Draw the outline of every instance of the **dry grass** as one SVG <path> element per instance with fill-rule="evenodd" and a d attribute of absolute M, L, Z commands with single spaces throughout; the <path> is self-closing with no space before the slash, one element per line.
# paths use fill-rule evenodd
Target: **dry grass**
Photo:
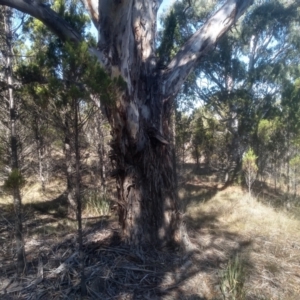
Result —
<path fill-rule="evenodd" d="M 83 204 L 83 216 L 86 217 L 108 216 L 112 215 L 111 214 L 111 203 L 109 198 L 108 195 L 100 192 L 99 189 L 86 189 L 84 193 L 82 198 Z"/>
<path fill-rule="evenodd" d="M 35 181 L 29 181 L 21 191 L 22 203 L 25 207 L 32 206 L 39 211 L 49 214 L 55 214 L 64 217 L 66 214 L 66 197 L 65 193 L 66 189 L 65 180 L 60 180 L 53 180 L 47 184 L 46 191 L 43 193 L 40 183 Z M 86 189 L 82 195 L 83 209 L 82 214 L 83 218 L 88 218 L 106 216 L 111 216 L 111 205 L 110 200 L 107 195 L 103 195 L 96 189 Z M 13 212 L 13 207 L 12 198 L 8 193 L 3 193 L 0 197 L 0 205 L 6 206 L 6 210 Z"/>
<path fill-rule="evenodd" d="M 185 300 L 219 300 L 223 299 L 264 300 L 298 300 L 300 293 L 300 219 L 299 208 L 295 207 L 288 211 L 284 207 L 273 208 L 270 198 L 264 203 L 250 197 L 239 187 L 234 186 L 223 190 L 213 175 L 209 177 L 191 174 L 181 187 L 180 192 L 182 207 L 185 211 L 184 219 L 187 232 L 187 247 L 178 252 L 158 251 L 133 252 L 122 243 L 116 222 L 111 218 L 84 220 L 84 249 L 86 257 L 87 285 L 89 292 L 89 299 L 144 299 Z M 23 192 L 23 201 L 25 205 L 25 227 L 26 250 L 32 271 L 26 279 L 31 282 L 37 269 L 39 259 L 43 262 L 44 277 L 37 287 L 22 287 L 22 293 L 10 293 L 17 299 L 59 299 L 77 299 L 79 282 L 78 265 L 76 258 L 76 222 L 67 219 L 64 215 L 65 206 L 60 198 L 66 187 L 58 181 L 53 181 L 47 188 L 47 193 L 42 193 L 38 183 L 28 183 Z M 14 269 L 11 265 L 14 246 L 13 226 L 9 218 L 1 220 L 3 245 L 0 249 L 0 262 L 3 273 L 0 277 L 3 284 L 13 278 Z M 66 269 L 55 277 L 53 272 L 70 259 L 75 258 Z M 0 208 L 5 207 L 10 200 L 4 196 L 0 200 Z M 93 215 L 93 209 L 86 207 L 86 214 Z"/>
<path fill-rule="evenodd" d="M 56 179 L 51 181 L 47 184 L 45 193 L 42 191 L 41 184 L 33 179 L 28 181 L 22 190 L 21 189 L 22 202 L 25 206 L 27 204 L 36 203 L 47 202 L 59 197 L 65 190 L 66 186 L 63 180 Z M 0 204 L 5 204 L 12 203 L 12 198 L 10 195 L 3 193 L 0 197 Z"/>
<path fill-rule="evenodd" d="M 200 254 L 203 256 L 207 245 L 212 245 L 209 250 L 215 260 L 223 261 L 238 254 L 242 257 L 246 269 L 245 292 L 245 299 L 299 299 L 300 291 L 300 225 L 299 216 L 295 216 L 295 211 L 291 212 L 281 209 L 275 209 L 270 205 L 264 204 L 249 196 L 239 187 L 230 187 L 223 191 L 219 191 L 209 199 L 203 194 L 195 195 L 196 187 L 200 189 L 204 182 L 194 182 L 194 189 L 180 190 L 187 207 L 186 214 L 186 220 L 195 244 L 197 248 L 202 247 L 204 251 Z M 217 290 L 220 277 L 215 270 L 205 274 L 212 290 Z M 195 290 L 200 288 L 202 277 L 193 284 Z M 206 295 L 206 299 L 214 299 L 215 295 L 211 292 Z M 220 263 L 220 269 L 226 269 L 226 264 Z"/>

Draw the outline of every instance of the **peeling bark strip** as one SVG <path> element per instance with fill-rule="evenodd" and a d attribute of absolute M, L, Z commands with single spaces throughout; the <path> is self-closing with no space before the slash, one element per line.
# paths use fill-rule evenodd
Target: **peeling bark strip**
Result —
<path fill-rule="evenodd" d="M 149 243 L 153 245 L 162 245 L 174 241 L 178 219 L 176 192 L 176 178 L 172 155 L 171 136 L 171 109 L 172 101 L 196 63 L 238 19 L 247 8 L 252 4 L 253 0 L 229 0 L 190 38 L 173 59 L 166 70 L 160 70 L 157 66 L 157 59 L 155 53 L 155 44 L 157 12 L 162 0 L 84 0 L 84 4 L 99 32 L 98 49 L 89 49 L 97 57 L 100 63 L 112 78 L 121 76 L 127 85 L 119 94 L 115 108 L 107 107 L 106 110 L 113 134 L 112 149 L 110 155 L 115 168 L 113 173 L 116 178 L 119 198 L 119 219 L 128 242 L 133 245 L 139 245 Z M 54 32 L 64 40 L 68 39 L 78 43 L 81 39 L 64 20 L 57 16 L 54 11 L 33 0 L 0 0 L 0 4 L 8 5 L 30 14 L 39 19 Z"/>

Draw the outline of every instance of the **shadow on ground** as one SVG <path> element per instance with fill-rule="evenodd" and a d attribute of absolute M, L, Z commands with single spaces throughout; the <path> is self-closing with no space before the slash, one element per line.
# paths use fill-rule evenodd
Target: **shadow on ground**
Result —
<path fill-rule="evenodd" d="M 220 273 L 226 265 L 229 259 L 244 251 L 252 243 L 243 237 L 232 233 L 219 225 L 217 213 L 209 213 L 200 214 L 195 218 L 185 217 L 186 229 L 182 233 L 186 240 L 184 247 L 173 249 L 155 249 L 150 245 L 146 248 L 132 249 L 127 246 L 122 239 L 119 227 L 114 218 L 92 218 L 83 220 L 84 228 L 84 262 L 87 293 L 86 299 L 135 299 L 196 300 L 223 299 L 219 289 Z M 0 206 L 1 213 L 0 218 L 1 233 L 0 246 L 0 265 L 1 269 L 0 280 L 0 299 L 80 299 L 80 261 L 77 245 L 76 222 L 67 219 L 67 204 L 66 195 L 62 194 L 54 200 L 24 205 L 24 225 L 26 240 L 26 250 L 28 265 L 28 274 L 21 280 L 16 281 L 14 260 L 15 250 L 14 240 L 13 211 L 11 205 L 4 205 Z M 224 188 L 217 183 L 214 176 L 214 172 L 207 173 L 206 168 L 200 168 L 195 172 L 192 164 L 187 166 L 185 171 L 193 170 L 181 184 L 182 188 L 181 200 L 183 212 L 191 204 L 198 204 L 208 201 L 215 196 L 218 191 Z"/>
<path fill-rule="evenodd" d="M 211 214 L 198 216 L 198 220 L 186 219 L 191 229 L 186 248 L 168 249 L 156 249 L 150 246 L 138 249 L 130 249 L 122 239 L 118 225 L 114 219 L 98 218 L 86 220 L 84 232 L 84 260 L 87 295 L 86 299 L 160 299 L 197 300 L 222 299 L 219 287 L 219 271 L 223 269 L 229 259 L 244 250 L 251 242 L 231 233 L 224 228 L 221 230 L 218 225 L 217 215 Z M 2 206 L 0 209 L 7 212 L 1 217 L 1 249 L 0 256 L 1 272 L 0 279 L 1 283 L 0 294 L 1 299 L 80 299 L 80 261 L 76 243 L 76 227 L 66 221 L 66 200 L 64 194 L 59 197 L 48 202 L 24 205 L 26 244 L 26 250 L 28 263 L 28 275 L 21 280 L 15 279 L 13 221 L 10 208 Z M 186 205 L 193 201 L 208 201 L 217 191 L 217 187 L 213 185 L 208 185 L 199 191 L 199 186 L 187 182 Z"/>
<path fill-rule="evenodd" d="M 260 201 L 266 204 L 272 205 L 275 208 L 287 208 L 290 206 L 294 206 L 299 207 L 300 205 L 300 197 L 292 192 L 288 193 L 289 192 L 284 192 L 280 189 L 269 186 L 264 182 L 260 181 L 257 180 L 254 184 L 252 188 L 253 192 L 253 195 L 257 197 Z"/>
<path fill-rule="evenodd" d="M 24 207 L 24 211 L 32 210 L 38 212 L 39 214 L 46 215 L 50 215 L 55 218 L 63 218 L 67 217 L 67 196 L 66 192 L 54 199 L 49 201 L 38 202 L 34 203 L 26 204 L 22 207 Z"/>

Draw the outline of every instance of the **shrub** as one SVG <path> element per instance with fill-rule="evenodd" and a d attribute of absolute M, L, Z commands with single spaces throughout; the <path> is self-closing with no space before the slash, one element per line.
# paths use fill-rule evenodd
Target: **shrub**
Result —
<path fill-rule="evenodd" d="M 243 157 L 242 162 L 242 169 L 243 169 L 246 182 L 246 183 L 248 187 L 249 195 L 251 195 L 251 187 L 254 182 L 255 181 L 258 169 L 256 162 L 257 158 L 258 158 L 255 154 L 252 148 L 250 148 L 245 154 Z"/>
<path fill-rule="evenodd" d="M 8 177 L 5 181 L 3 186 L 4 190 L 10 193 L 12 193 L 14 189 L 19 188 L 17 189 L 21 189 L 24 186 L 26 182 L 24 178 L 18 169 L 13 169 L 10 173 Z"/>

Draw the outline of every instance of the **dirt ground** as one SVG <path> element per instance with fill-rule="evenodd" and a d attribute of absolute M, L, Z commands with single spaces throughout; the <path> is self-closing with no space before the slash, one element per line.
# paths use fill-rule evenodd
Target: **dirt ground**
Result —
<path fill-rule="evenodd" d="M 87 286 L 87 296 L 83 299 L 168 299 L 203 300 L 216 299 L 300 299 L 300 205 L 298 199 L 286 200 L 284 195 L 274 191 L 266 185 L 258 184 L 251 197 L 239 186 L 224 187 L 217 179 L 216 174 L 205 175 L 187 168 L 181 180 L 179 192 L 183 215 L 181 230 L 183 245 L 175 249 L 131 249 L 123 243 L 117 221 L 113 213 L 109 216 L 92 216 L 90 212 L 85 214 L 84 222 L 84 251 L 85 275 Z M 21 279 L 17 279 L 15 273 L 15 260 L 13 207 L 6 195 L 0 196 L 0 299 L 80 299 L 79 258 L 76 243 L 76 223 L 66 217 L 66 202 L 63 185 L 53 181 L 47 188 L 47 192 L 42 194 L 37 184 L 31 183 L 23 190 L 24 214 L 24 226 L 28 271 Z"/>

